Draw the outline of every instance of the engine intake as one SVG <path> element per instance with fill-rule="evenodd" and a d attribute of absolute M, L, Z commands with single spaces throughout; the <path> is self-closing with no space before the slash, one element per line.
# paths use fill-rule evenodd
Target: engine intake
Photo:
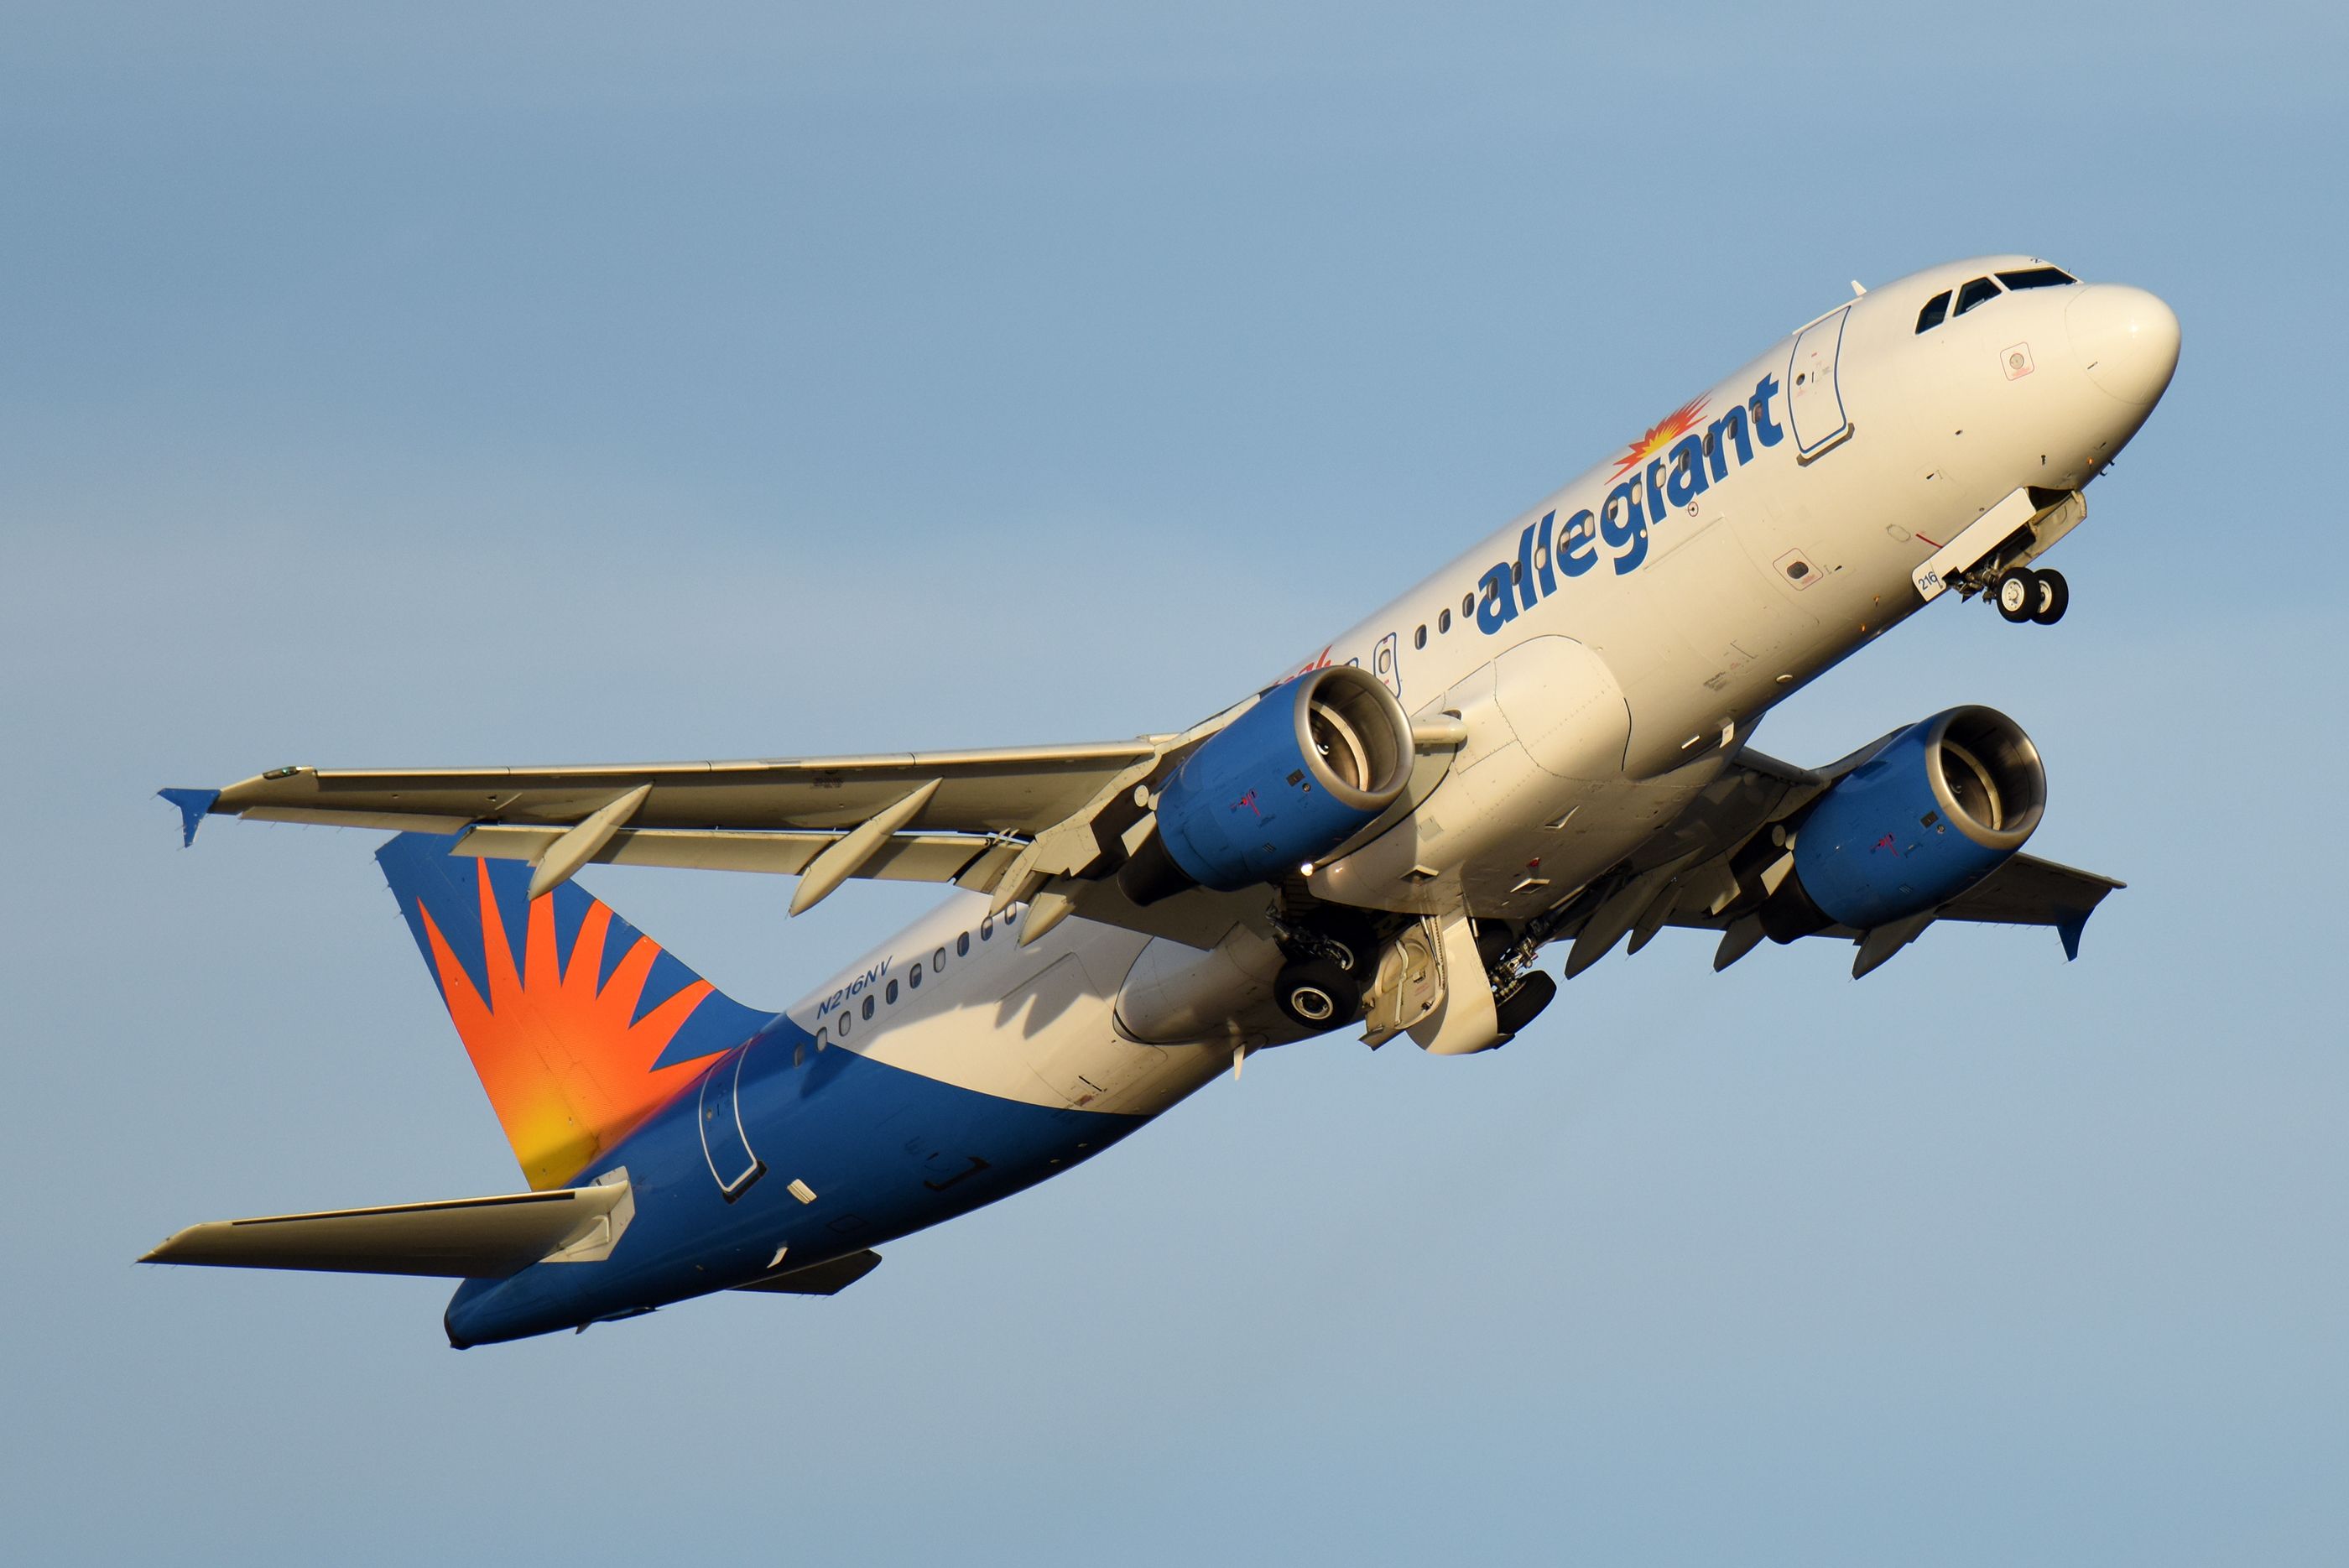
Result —
<path fill-rule="evenodd" d="M 1356 666 L 1340 666 L 1310 671 L 1265 693 L 1255 705 L 1200 744 L 1180 763 L 1157 794 L 1157 826 L 1119 875 L 1120 886 L 1136 903 L 1147 904 L 1195 885 L 1226 891 L 1246 888 L 1338 848 L 1400 798 L 1412 774 L 1413 748 L 1409 720 L 1384 684 Z"/>
<path fill-rule="evenodd" d="M 1966 706 L 1948 710 L 1893 736 L 1872 758 L 1829 786 L 1797 826 L 1792 873 L 1762 909 L 1765 932 L 1781 942 L 1837 924 L 1861 931 L 1928 912 L 1984 878 L 2022 847 L 2044 815 L 2046 795 L 2044 766 L 2035 745 L 2013 721 L 1988 707 Z"/>

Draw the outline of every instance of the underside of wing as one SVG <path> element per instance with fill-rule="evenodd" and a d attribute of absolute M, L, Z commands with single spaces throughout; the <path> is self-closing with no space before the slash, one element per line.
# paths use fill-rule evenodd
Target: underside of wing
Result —
<path fill-rule="evenodd" d="M 996 894 L 999 904 L 1036 896 L 1055 877 L 1097 868 L 1118 854 L 1121 836 L 1146 808 L 1132 796 L 1161 766 L 1178 737 L 1147 737 L 1117 742 L 796 760 L 477 769 L 273 770 L 217 791 L 161 791 L 181 813 L 188 841 L 205 815 L 459 836 L 452 854 L 531 863 L 533 898 L 594 863 L 763 872 L 800 877 L 792 912 L 807 908 L 852 877 L 951 883 Z"/>
<path fill-rule="evenodd" d="M 2127 884 L 2107 877 L 2020 854 L 1981 882 L 1938 909 L 1938 918 L 1971 922 L 2048 926 L 2069 931 L 2065 938 L 2066 948 L 2076 952 L 2077 929 L 2108 893 L 2124 888 Z"/>
<path fill-rule="evenodd" d="M 1265 898 L 1195 889 L 1143 907 L 1106 879 L 1081 877 L 1120 857 L 1123 836 L 1147 810 L 1135 792 L 1164 770 L 1187 736 L 1154 736 L 1118 742 L 797 760 L 483 769 L 274 770 L 218 791 L 162 791 L 181 812 L 187 838 L 208 814 L 275 822 L 458 835 L 451 854 L 532 864 L 533 898 L 591 863 L 754 872 L 799 877 L 792 912 L 806 909 L 851 877 L 942 883 L 994 894 L 999 907 L 1019 898 L 1040 900 L 1022 934 L 1030 941 L 1067 914 L 1210 948 L 1241 922 L 1262 923 Z"/>
<path fill-rule="evenodd" d="M 1854 976 L 1864 975 L 1889 960 L 1939 920 L 2047 927 L 2057 931 L 2067 957 L 2076 957 L 2083 928 L 2100 901 L 2125 883 L 2017 852 L 1951 897 L 1866 925 L 1817 917 L 1789 929 L 1774 918 L 1795 865 L 1795 847 L 1807 810 L 1843 779 L 1878 757 L 1899 731 L 1823 769 L 1808 770 L 1749 751 L 1742 752 L 1664 833 L 1658 834 L 1635 855 L 1532 924 L 1524 952 L 1553 940 L 1572 941 L 1565 970 L 1569 979 L 1600 960 L 1628 935 L 1635 952 L 1667 925 L 1722 931 L 1714 968 L 1726 968 L 1767 940 L 1787 941 L 1809 935 L 1855 942 Z"/>
<path fill-rule="evenodd" d="M 2025 855 L 2018 855 L 1982 882 L 1931 911 L 1933 919 L 1978 923 L 2064 928 L 2081 926 L 2106 896 L 2127 887 L 2126 882 Z M 1735 920 L 1731 915 L 1676 909 L 1669 924 L 1723 930 Z M 1866 932 L 1847 926 L 1833 923 L 1815 934 L 1857 940 Z M 2076 936 L 2066 937 L 2066 948 L 2076 947 Z"/>
<path fill-rule="evenodd" d="M 1209 948 L 1268 905 L 1283 877 L 1413 809 L 1440 782 L 1468 732 L 1454 715 L 1407 716 L 1386 681 L 1352 664 L 1314 666 L 1178 733 L 1088 744 L 834 758 L 608 766 L 376 770 L 275 769 L 218 791 L 166 790 L 190 839 L 207 815 L 436 833 L 452 839 L 451 854 L 529 863 L 528 896 L 533 901 L 592 863 L 770 872 L 798 877 L 790 909 L 800 914 L 853 877 L 947 882 L 987 894 L 997 915 L 1023 903 L 1019 941 L 1030 944 L 1072 915 Z"/>
<path fill-rule="evenodd" d="M 327 770 L 298 766 L 274 770 L 226 787 L 207 804 L 208 812 L 261 820 L 447 832 L 479 824 L 560 826 L 574 824 L 643 787 L 647 792 L 629 815 L 627 826 L 640 829 L 796 831 L 845 830 L 864 823 L 926 784 L 937 784 L 914 826 L 962 833 L 1019 835 L 1038 833 L 1085 805 L 1112 776 L 1157 754 L 1163 742 L 1149 738 L 1105 743 L 829 758 L 527 767 Z"/>
<path fill-rule="evenodd" d="M 833 853 L 846 841 L 842 834 L 633 829 L 621 831 L 592 858 L 594 863 L 805 876 L 825 854 Z M 1066 883 L 1070 912 L 1093 921 L 1210 949 L 1240 923 L 1264 929 L 1268 898 L 1261 892 L 1229 894 L 1195 888 L 1146 906 L 1133 904 L 1112 877 Z M 1027 840 L 968 835 L 897 834 L 884 837 L 851 874 L 860 879 L 947 883 L 983 891 L 993 890 L 1027 847 Z M 451 849 L 455 855 L 540 863 L 564 830 L 487 825 L 471 829 Z"/>

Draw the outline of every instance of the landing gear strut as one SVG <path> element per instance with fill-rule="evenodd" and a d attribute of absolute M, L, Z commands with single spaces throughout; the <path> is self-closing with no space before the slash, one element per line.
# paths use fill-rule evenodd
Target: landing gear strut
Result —
<path fill-rule="evenodd" d="M 1992 597 L 2002 618 L 2012 623 L 2033 622 L 2049 626 L 2061 619 L 2069 605 L 2068 585 L 2061 573 L 2051 569 L 2035 571 L 2017 566 L 2002 575 L 1992 587 Z"/>

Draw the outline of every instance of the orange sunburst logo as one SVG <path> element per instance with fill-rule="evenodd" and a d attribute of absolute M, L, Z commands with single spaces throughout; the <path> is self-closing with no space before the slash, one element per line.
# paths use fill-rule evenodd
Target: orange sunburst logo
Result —
<path fill-rule="evenodd" d="M 1642 438 L 1630 444 L 1626 454 L 1617 464 L 1614 477 L 1619 478 L 1624 473 L 1640 465 L 1693 431 L 1701 421 L 1708 399 L 1701 397 L 1688 402 L 1649 430 Z"/>
<path fill-rule="evenodd" d="M 697 1061 L 655 1070 L 653 1064 L 713 987 L 698 978 L 638 1019 L 635 1015 L 660 946 L 640 934 L 599 987 L 598 979 L 614 916 L 606 905 L 594 900 L 572 946 L 567 966 L 559 965 L 553 893 L 530 903 L 524 962 L 518 967 L 493 892 L 487 860 L 478 860 L 478 884 L 488 995 L 481 994 L 427 908 L 418 908 L 449 1011 L 524 1174 L 534 1190 L 562 1185 L 696 1076 L 707 1064 Z"/>

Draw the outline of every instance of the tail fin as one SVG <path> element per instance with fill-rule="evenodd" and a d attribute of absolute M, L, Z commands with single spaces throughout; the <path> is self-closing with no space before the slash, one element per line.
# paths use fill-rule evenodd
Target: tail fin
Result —
<path fill-rule="evenodd" d="M 747 1040 L 773 1017 L 735 1002 L 574 884 L 567 882 L 533 901 L 526 896 L 531 869 L 523 863 L 450 855 L 453 837 L 406 832 L 386 842 L 377 855 L 523 1170 L 534 1190 L 562 1186 L 692 1079 L 701 1060 Z"/>

